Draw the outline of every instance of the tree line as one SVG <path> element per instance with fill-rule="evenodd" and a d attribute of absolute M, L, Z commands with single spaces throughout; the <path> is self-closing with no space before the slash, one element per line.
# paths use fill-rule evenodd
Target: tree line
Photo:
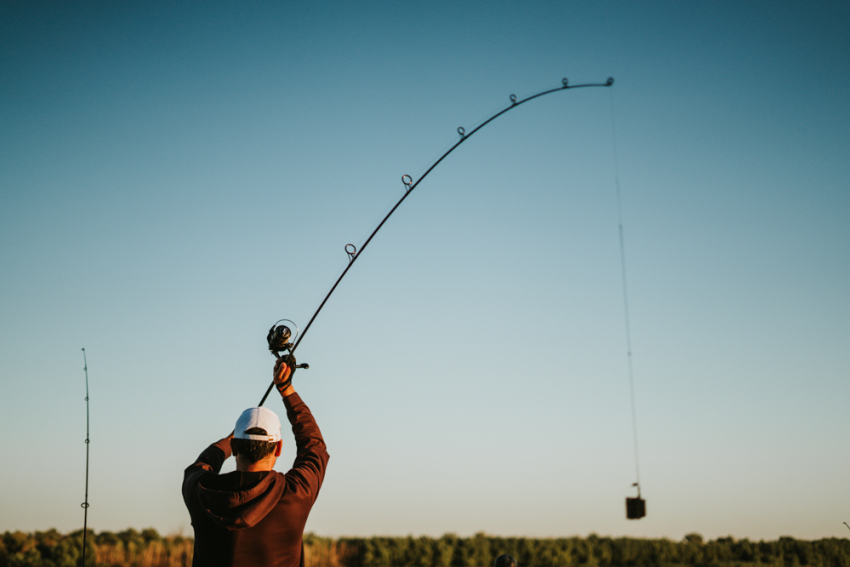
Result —
<path fill-rule="evenodd" d="M 782 537 L 774 541 L 753 541 L 728 537 L 706 541 L 698 534 L 689 534 L 681 541 L 662 539 L 615 538 L 599 536 L 556 538 L 495 537 L 480 533 L 468 538 L 447 534 L 441 537 L 359 537 L 328 538 L 307 533 L 304 538 L 306 567 L 491 567 L 497 556 L 506 553 L 515 556 L 520 567 L 558 567 L 565 566 L 624 567 L 660 566 L 741 567 L 760 565 L 850 567 L 850 539 L 829 538 L 811 541 Z M 154 528 L 140 531 L 129 529 L 115 533 L 106 531 L 95 534 L 91 529 L 87 535 L 86 567 L 188 567 L 192 564 L 193 538 L 178 535 L 160 536 Z M 81 561 L 82 529 L 64 535 L 53 529 L 43 532 L 4 532 L 0 541 L 0 567 L 79 567 Z"/>

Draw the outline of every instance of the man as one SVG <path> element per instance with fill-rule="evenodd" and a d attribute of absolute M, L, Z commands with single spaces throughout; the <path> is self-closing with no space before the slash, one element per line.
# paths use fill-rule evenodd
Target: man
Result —
<path fill-rule="evenodd" d="M 494 567 L 517 567 L 517 563 L 516 559 L 512 556 L 508 554 L 503 554 L 496 559 L 494 563 Z"/>
<path fill-rule="evenodd" d="M 320 431 L 309 409 L 294 390 L 289 379 L 292 369 L 280 358 L 274 368 L 274 382 L 282 397 L 296 442 L 297 454 L 292 468 L 285 475 L 272 470 L 281 452 L 280 421 L 275 413 L 265 408 L 249 408 L 238 418 L 234 433 L 210 446 L 185 471 L 182 491 L 195 534 L 193 567 L 268 566 L 295 567 L 304 565 L 302 536 L 308 515 L 321 487 L 329 457 Z M 224 462 L 233 452 L 237 470 L 223 475 L 218 474 Z"/>

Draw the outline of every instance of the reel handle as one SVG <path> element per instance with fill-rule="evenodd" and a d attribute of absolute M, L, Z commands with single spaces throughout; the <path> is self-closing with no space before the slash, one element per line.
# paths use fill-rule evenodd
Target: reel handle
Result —
<path fill-rule="evenodd" d="M 297 369 L 309 369 L 309 364 L 307 363 L 302 363 L 292 367 L 292 372 L 293 372 Z M 282 358 L 279 352 L 272 351 L 272 354 L 278 359 Z M 289 356 L 291 355 L 286 355 Z"/>

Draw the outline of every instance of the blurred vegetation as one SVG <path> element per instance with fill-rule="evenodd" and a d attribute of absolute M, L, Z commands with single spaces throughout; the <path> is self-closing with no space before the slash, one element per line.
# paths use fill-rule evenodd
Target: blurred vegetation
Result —
<path fill-rule="evenodd" d="M 850 540 L 833 538 L 810 541 L 782 537 L 775 541 L 752 541 L 727 537 L 705 542 L 700 534 L 689 534 L 680 542 L 663 539 L 612 538 L 593 535 L 587 537 L 553 538 L 496 537 L 481 534 L 466 538 L 450 534 L 439 537 L 406 537 L 326 538 L 307 533 L 304 538 L 306 567 L 490 567 L 497 556 L 506 553 L 515 556 L 520 567 L 548 567 L 581 565 L 602 567 L 657 566 L 743 567 L 756 565 L 850 567 Z M 176 535 L 162 537 L 153 529 L 137 530 L 129 529 L 118 533 L 88 531 L 87 540 L 86 567 L 190 567 L 193 555 L 193 539 Z M 78 567 L 81 559 L 82 530 L 63 535 L 53 529 L 36 533 L 4 532 L 0 541 L 0 567 Z"/>
<path fill-rule="evenodd" d="M 139 532 L 133 529 L 115 533 L 105 531 L 97 534 L 88 529 L 86 540 L 86 567 L 176 567 L 191 566 L 193 551 L 193 539 L 180 536 L 161 537 L 155 529 L 146 529 Z M 19 531 L 3 533 L 0 542 L 0 567 L 80 567 L 82 557 L 82 529 L 65 535 L 53 529 L 44 532 L 24 533 Z"/>

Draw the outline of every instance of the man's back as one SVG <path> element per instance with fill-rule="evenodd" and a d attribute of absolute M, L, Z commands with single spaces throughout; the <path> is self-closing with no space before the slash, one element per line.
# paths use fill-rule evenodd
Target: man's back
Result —
<path fill-rule="evenodd" d="M 298 395 L 294 393 L 283 398 L 296 441 L 297 455 L 292 469 L 285 474 L 274 471 L 235 471 L 222 475 L 218 474 L 224 461 L 231 454 L 230 439 L 226 438 L 208 447 L 184 473 L 183 496 L 191 517 L 195 535 L 194 566 L 200 567 L 237 565 L 243 567 L 278 565 L 284 567 L 293 567 L 303 563 L 302 537 L 307 518 L 321 486 L 328 460 L 328 454 L 320 431 L 310 411 Z"/>

